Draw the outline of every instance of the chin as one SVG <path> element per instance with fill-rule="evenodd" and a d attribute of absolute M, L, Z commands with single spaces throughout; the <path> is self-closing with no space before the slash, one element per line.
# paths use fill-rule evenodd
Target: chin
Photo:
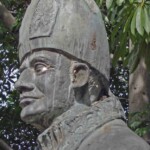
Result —
<path fill-rule="evenodd" d="M 22 120 L 26 122 L 27 123 L 31 124 L 35 122 L 40 122 L 42 117 L 43 117 L 43 115 L 46 111 L 46 109 L 42 106 L 44 105 L 37 105 L 37 103 L 33 103 L 33 104 L 26 106 L 23 108 L 22 107 L 21 115 L 20 115 Z"/>
<path fill-rule="evenodd" d="M 22 120 L 28 124 L 32 125 L 33 126 L 39 130 L 40 131 L 42 131 L 46 129 L 50 126 L 53 121 L 55 117 L 56 116 L 52 114 L 51 111 L 44 111 L 44 110 L 39 112 L 29 113 L 29 111 L 26 111 L 28 110 L 24 108 L 21 112 L 21 116 L 20 114 Z"/>
<path fill-rule="evenodd" d="M 23 121 L 29 124 L 31 124 L 38 121 L 37 120 L 37 118 L 38 120 L 37 115 L 31 114 L 25 114 L 24 111 L 22 111 L 20 116 Z"/>

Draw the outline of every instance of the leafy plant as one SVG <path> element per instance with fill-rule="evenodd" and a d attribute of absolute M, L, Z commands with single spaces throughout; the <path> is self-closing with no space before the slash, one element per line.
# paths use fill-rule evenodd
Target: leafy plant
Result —
<path fill-rule="evenodd" d="M 97 4 L 102 8 L 106 25 L 106 27 L 108 34 L 110 47 L 110 51 L 113 55 L 114 53 L 113 61 L 113 65 L 116 65 L 118 60 L 121 59 L 123 62 L 124 66 L 129 66 L 130 72 L 133 72 L 136 68 L 139 62 L 142 57 L 144 58 L 148 69 L 150 70 L 150 58 L 149 60 L 150 54 L 150 1 L 148 0 L 115 0 L 117 1 L 109 0 L 96 0 Z"/>
<path fill-rule="evenodd" d="M 140 136 L 144 136 L 145 134 L 150 133 L 150 105 L 147 105 L 145 109 L 144 110 L 140 112 L 132 113 L 129 115 L 129 121 L 130 119 L 129 123 L 129 127 L 134 131 Z"/>

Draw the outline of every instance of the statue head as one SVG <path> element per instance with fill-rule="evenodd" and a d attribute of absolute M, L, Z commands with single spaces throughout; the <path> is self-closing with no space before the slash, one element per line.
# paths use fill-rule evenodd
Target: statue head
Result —
<path fill-rule="evenodd" d="M 21 73 L 15 87 L 20 91 L 20 106 L 22 107 L 21 118 L 26 122 L 34 125 L 40 128 L 47 128 L 54 119 L 72 107 L 75 103 L 87 105 L 89 108 L 94 101 L 99 101 L 102 95 L 107 95 L 108 91 L 109 69 L 110 62 L 108 45 L 106 33 L 100 10 L 93 0 L 33 0 L 31 3 L 26 12 L 20 29 L 19 46 L 19 57 L 21 65 L 20 68 Z"/>

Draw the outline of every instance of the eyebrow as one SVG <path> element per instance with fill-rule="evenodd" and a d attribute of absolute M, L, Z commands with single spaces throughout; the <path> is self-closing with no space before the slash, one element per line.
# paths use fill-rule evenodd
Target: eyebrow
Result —
<path fill-rule="evenodd" d="M 50 62 L 50 60 L 44 57 L 38 56 L 40 57 L 33 58 L 30 63 L 31 65 L 35 63 L 40 61 L 41 62 L 48 62 L 46 61 Z"/>

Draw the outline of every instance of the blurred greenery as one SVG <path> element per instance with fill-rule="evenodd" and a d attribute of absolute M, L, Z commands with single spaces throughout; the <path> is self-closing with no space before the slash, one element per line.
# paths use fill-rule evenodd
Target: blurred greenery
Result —
<path fill-rule="evenodd" d="M 18 102 L 19 97 L 18 93 L 14 90 L 14 83 L 17 79 L 19 75 L 18 71 L 19 65 L 17 48 L 18 46 L 18 33 L 21 21 L 23 17 L 23 15 L 30 1 L 25 0 L 27 1 L 19 0 L 20 1 L 12 0 L 1 0 L 1 2 L 5 5 L 7 9 L 9 9 L 16 19 L 16 23 L 13 27 L 11 31 L 9 30 L 0 22 L 0 138 L 2 139 L 6 142 L 15 150 L 29 150 L 36 146 L 36 140 L 37 136 L 39 133 L 36 129 L 31 126 L 24 123 L 20 118 L 20 108 Z"/>
<path fill-rule="evenodd" d="M 145 135 L 145 134 L 150 132 L 150 105 L 147 105 L 144 110 L 139 112 L 131 113 L 129 117 L 129 124 L 130 128 L 134 131 L 140 136 L 141 136 L 141 137 Z"/>
<path fill-rule="evenodd" d="M 136 68 L 139 62 L 141 57 L 144 57 L 146 65 L 150 71 L 150 58 L 149 60 L 150 54 L 150 1 L 148 0 L 114 0 L 116 1 L 110 0 L 95 0 L 104 12 L 103 15 L 105 21 L 106 27 L 108 33 L 110 48 L 110 52 L 114 55 L 113 60 L 112 62 L 114 66 L 117 64 L 118 59 L 121 59 L 123 62 L 123 66 L 127 66 L 128 64 L 130 72 L 133 72 Z"/>

